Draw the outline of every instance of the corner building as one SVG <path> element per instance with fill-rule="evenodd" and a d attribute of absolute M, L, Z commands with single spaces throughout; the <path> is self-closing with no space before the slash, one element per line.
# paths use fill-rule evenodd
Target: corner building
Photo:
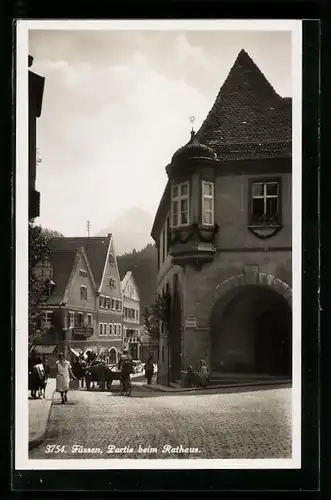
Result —
<path fill-rule="evenodd" d="M 291 99 L 279 96 L 247 53 L 241 50 L 206 119 L 197 133 L 192 132 L 190 141 L 175 153 L 166 169 L 168 181 L 155 217 L 152 234 L 158 249 L 158 291 L 168 291 L 171 296 L 171 311 L 169 324 L 161 325 L 159 348 L 159 383 L 181 380 L 190 364 L 196 371 L 201 357 L 207 360 L 212 378 L 232 377 L 279 378 L 291 379 L 292 369 L 292 220 L 291 197 L 292 185 Z"/>

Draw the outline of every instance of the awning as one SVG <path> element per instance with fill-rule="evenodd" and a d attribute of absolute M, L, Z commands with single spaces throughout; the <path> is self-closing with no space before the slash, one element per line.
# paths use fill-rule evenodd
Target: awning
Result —
<path fill-rule="evenodd" d="M 70 348 L 70 350 L 75 356 L 80 357 L 78 356 L 82 353 L 82 349 L 76 348 L 77 349 Z"/>
<path fill-rule="evenodd" d="M 30 349 L 40 354 L 53 354 L 57 346 L 55 345 L 35 345 Z"/>

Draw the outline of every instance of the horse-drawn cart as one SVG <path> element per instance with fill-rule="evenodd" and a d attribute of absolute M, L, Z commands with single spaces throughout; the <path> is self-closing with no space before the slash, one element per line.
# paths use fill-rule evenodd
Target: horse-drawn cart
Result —
<path fill-rule="evenodd" d="M 98 383 L 101 391 L 110 390 L 113 380 L 120 380 L 121 376 L 121 372 L 117 370 L 116 365 L 107 365 L 104 361 L 96 364 L 88 366 L 86 369 L 85 375 L 86 389 L 90 391 L 91 383 Z"/>

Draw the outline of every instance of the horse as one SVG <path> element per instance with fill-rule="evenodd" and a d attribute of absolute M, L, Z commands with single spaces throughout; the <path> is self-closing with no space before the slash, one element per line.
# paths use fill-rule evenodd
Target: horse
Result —
<path fill-rule="evenodd" d="M 86 387 L 88 391 L 91 387 L 91 383 L 98 382 L 101 390 L 104 391 L 107 386 L 107 390 L 109 390 L 111 386 L 113 381 L 116 377 L 116 375 L 106 363 L 102 361 L 96 359 L 87 367 L 85 375 Z"/>
<path fill-rule="evenodd" d="M 47 376 L 43 367 L 41 363 L 37 363 L 30 368 L 29 377 L 29 387 L 31 391 L 31 397 L 34 399 L 42 397 L 45 398 L 45 392 L 47 384 Z"/>
<path fill-rule="evenodd" d="M 73 373 L 78 380 L 79 381 L 81 381 L 81 386 L 84 387 L 84 381 L 87 365 L 86 361 L 82 358 L 77 357 L 74 363 L 73 364 L 72 369 Z"/>

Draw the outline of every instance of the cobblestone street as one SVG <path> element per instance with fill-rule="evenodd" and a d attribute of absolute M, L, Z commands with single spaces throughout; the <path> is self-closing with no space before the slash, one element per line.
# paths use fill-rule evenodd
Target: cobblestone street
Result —
<path fill-rule="evenodd" d="M 43 444 L 29 452 L 30 458 L 42 459 L 81 458 L 194 458 L 291 458 L 291 388 L 217 394 L 162 394 L 134 385 L 131 397 L 120 396 L 115 389 L 113 393 L 80 390 L 69 393 L 70 401 L 65 405 L 60 405 L 59 396 L 55 392 L 46 439 Z M 91 449 L 84 452 L 82 448 Z"/>

